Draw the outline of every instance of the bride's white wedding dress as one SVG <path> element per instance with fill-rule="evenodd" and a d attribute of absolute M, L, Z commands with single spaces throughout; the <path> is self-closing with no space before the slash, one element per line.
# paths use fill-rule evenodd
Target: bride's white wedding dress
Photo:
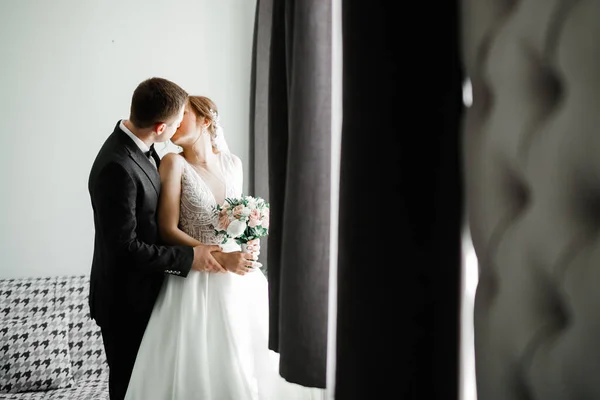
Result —
<path fill-rule="evenodd" d="M 167 276 L 154 308 L 138 353 L 125 400 L 271 400 L 322 399 L 325 393 L 322 389 L 307 388 L 285 381 L 278 373 L 278 355 L 268 349 L 268 285 L 262 271 L 257 270 L 244 276 L 231 273 L 212 273 L 191 271 L 186 278 Z M 213 228 L 215 221 L 213 208 L 217 203 L 214 195 L 197 172 L 186 161 L 182 177 L 180 229 L 205 244 L 219 244 Z M 223 151 L 220 155 L 222 168 L 225 174 L 226 197 L 236 197 L 242 195 L 241 180 L 235 174 L 231 155 Z M 239 251 L 239 246 L 234 244 L 224 251 Z"/>

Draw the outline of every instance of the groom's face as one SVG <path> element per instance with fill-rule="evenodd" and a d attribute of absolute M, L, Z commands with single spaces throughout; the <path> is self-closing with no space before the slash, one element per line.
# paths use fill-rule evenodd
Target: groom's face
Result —
<path fill-rule="evenodd" d="M 170 140 L 173 136 L 179 127 L 182 121 L 185 108 L 184 105 L 180 110 L 178 114 L 169 121 L 166 122 L 166 126 L 163 132 L 160 136 L 160 141 L 163 142 Z"/>

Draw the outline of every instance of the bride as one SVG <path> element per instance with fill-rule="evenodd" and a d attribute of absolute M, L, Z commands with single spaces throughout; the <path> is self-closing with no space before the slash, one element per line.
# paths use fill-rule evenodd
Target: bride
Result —
<path fill-rule="evenodd" d="M 212 253 L 228 271 L 191 271 L 185 279 L 167 274 L 138 352 L 125 400 L 285 400 L 322 398 L 322 389 L 307 388 L 286 381 L 278 374 L 278 355 L 268 349 L 268 283 L 258 264 L 241 255 L 239 246 L 235 243 L 223 245 L 223 253 Z M 215 236 L 213 208 L 229 197 L 242 196 L 243 171 L 240 159 L 229 151 L 221 129 L 215 104 L 206 97 L 190 96 L 182 123 L 171 140 L 184 150 L 179 154 L 166 154 L 160 164 L 161 190 L 159 209 L 159 226 L 164 240 L 172 244 L 218 244 L 222 241 Z"/>

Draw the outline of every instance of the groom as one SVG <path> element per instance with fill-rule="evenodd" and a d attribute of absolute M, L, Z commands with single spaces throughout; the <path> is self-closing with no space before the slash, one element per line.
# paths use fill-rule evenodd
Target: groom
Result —
<path fill-rule="evenodd" d="M 132 96 L 129 120 L 119 121 L 97 155 L 91 170 L 88 187 L 94 215 L 95 233 L 94 251 L 90 281 L 89 303 L 91 316 L 101 328 L 109 370 L 109 391 L 111 400 L 120 400 L 124 398 L 139 346 L 166 273 L 186 277 L 190 270 L 223 270 L 210 253 L 221 249 L 217 246 L 165 246 L 160 244 L 157 226 L 157 211 L 160 188 L 160 178 L 157 170 L 160 160 L 154 149 L 154 143 L 169 141 L 181 123 L 188 94 L 176 84 L 161 78 L 151 78 L 139 84 Z"/>

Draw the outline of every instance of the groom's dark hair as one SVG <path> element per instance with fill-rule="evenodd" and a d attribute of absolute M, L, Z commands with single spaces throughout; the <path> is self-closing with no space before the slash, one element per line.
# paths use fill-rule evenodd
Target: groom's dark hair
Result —
<path fill-rule="evenodd" d="M 166 79 L 154 77 L 140 83 L 135 90 L 132 97 L 129 120 L 138 128 L 148 128 L 158 123 L 165 123 L 177 114 L 186 103 L 188 97 L 188 93 L 178 85 Z"/>

